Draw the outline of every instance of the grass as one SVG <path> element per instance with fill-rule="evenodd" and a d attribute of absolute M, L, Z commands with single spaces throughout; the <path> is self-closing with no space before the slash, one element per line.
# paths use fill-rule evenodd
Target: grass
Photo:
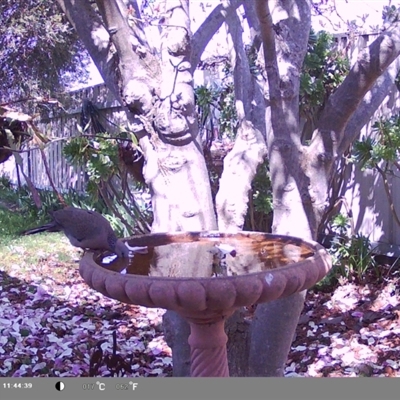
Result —
<path fill-rule="evenodd" d="M 72 263 L 77 258 L 79 251 L 71 246 L 67 238 L 63 235 L 59 233 L 44 233 L 26 236 L 21 236 L 21 232 L 32 227 L 39 226 L 49 220 L 49 216 L 43 215 L 32 206 L 32 201 L 24 190 L 17 191 L 2 180 L 0 183 L 0 268 L 6 272 L 17 265 L 22 269 L 29 269 L 32 264 L 37 264 L 48 258 L 56 259 L 60 262 Z"/>
<path fill-rule="evenodd" d="M 59 265 L 63 263 L 70 264 L 75 262 L 79 255 L 79 250 L 73 247 L 62 233 L 46 233 L 24 236 L 19 235 L 24 230 L 41 224 L 45 221 L 36 219 L 34 215 L 21 211 L 17 206 L 5 206 L 3 203 L 0 207 L 0 267 L 3 271 L 8 272 L 17 265 L 22 270 L 29 270 L 33 264 L 39 264 L 45 260 L 53 259 Z"/>
<path fill-rule="evenodd" d="M 43 233 L 25 236 L 21 236 L 19 232 L 36 225 L 40 225 L 42 221 L 35 221 L 33 216 L 27 217 L 22 213 L 17 210 L 7 209 L 0 206 L 0 272 L 3 272 L 2 276 L 21 276 L 28 286 L 35 292 L 37 288 L 35 285 L 44 280 L 64 285 L 70 283 L 72 274 L 75 274 L 78 267 L 78 261 L 81 253 L 80 249 L 74 248 L 63 234 L 59 233 Z M 0 279 L 0 285 L 6 290 L 8 282 L 5 280 Z"/>
<path fill-rule="evenodd" d="M 38 220 L 32 215 L 26 212 L 21 211 L 18 208 L 10 209 L 4 206 L 0 205 L 0 239 L 7 240 L 17 236 L 21 233 L 20 232 L 36 224 L 40 225 L 43 221 Z"/>
<path fill-rule="evenodd" d="M 24 264 L 38 263 L 51 255 L 61 261 L 71 261 L 71 258 L 77 255 L 79 250 L 75 250 L 69 243 L 67 239 L 62 234 L 56 233 L 44 233 L 42 234 L 32 235 L 21 237 L 9 237 L 8 240 L 0 245 L 0 255 L 1 263 L 3 267 L 11 265 L 17 262 L 21 264 L 21 259 Z"/>
<path fill-rule="evenodd" d="M 8 242 L 14 238 L 18 237 L 22 231 L 27 229 L 35 225 L 39 225 L 44 222 L 43 218 L 39 219 L 38 220 L 37 213 L 22 204 L 28 200 L 24 192 L 18 192 L 0 182 L 0 243 L 3 244 Z"/>

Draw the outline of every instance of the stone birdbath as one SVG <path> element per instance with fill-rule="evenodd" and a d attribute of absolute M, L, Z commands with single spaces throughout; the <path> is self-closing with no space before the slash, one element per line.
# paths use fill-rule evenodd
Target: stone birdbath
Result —
<path fill-rule="evenodd" d="M 191 333 L 188 340 L 191 350 L 191 377 L 229 377 L 226 345 L 227 339 L 224 328 L 225 321 L 238 308 L 271 301 L 308 289 L 323 278 L 331 267 L 331 260 L 324 248 L 317 243 L 292 237 L 254 232 L 224 233 L 211 231 L 207 232 L 185 232 L 170 234 L 158 233 L 143 235 L 126 239 L 126 244 L 135 249 L 129 259 L 117 259 L 106 263 L 106 258 L 87 251 L 80 262 L 80 274 L 88 285 L 106 296 L 125 303 L 172 310 L 184 317 L 190 323 Z"/>

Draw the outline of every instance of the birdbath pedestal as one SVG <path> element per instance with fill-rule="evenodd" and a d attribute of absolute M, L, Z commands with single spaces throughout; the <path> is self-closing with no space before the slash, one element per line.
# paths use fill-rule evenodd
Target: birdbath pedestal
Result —
<path fill-rule="evenodd" d="M 226 346 L 227 338 L 224 328 L 225 320 L 238 308 L 271 301 L 308 289 L 324 277 L 331 267 L 331 260 L 324 248 L 317 243 L 292 237 L 253 232 L 242 232 L 230 234 L 211 231 L 203 232 L 166 234 L 158 233 L 138 236 L 125 240 L 132 247 L 145 247 L 144 251 L 133 252 L 133 257 L 126 259 L 117 258 L 114 262 L 105 263 L 104 259 L 89 252 L 85 254 L 80 263 L 80 274 L 88 285 L 106 296 L 125 303 L 166 309 L 176 311 L 190 323 L 191 333 L 188 340 L 191 350 L 191 377 L 229 377 Z"/>

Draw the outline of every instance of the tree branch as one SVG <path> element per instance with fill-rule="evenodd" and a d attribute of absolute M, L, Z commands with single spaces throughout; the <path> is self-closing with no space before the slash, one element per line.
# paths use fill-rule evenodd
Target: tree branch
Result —
<path fill-rule="evenodd" d="M 150 53 L 148 48 L 141 45 L 128 24 L 127 19 L 128 14 L 124 15 L 119 5 L 119 0 L 95 0 L 98 6 L 111 40 L 116 49 L 119 61 L 118 66 L 121 79 L 119 83 L 123 104 L 127 106 L 130 110 L 146 114 L 151 110 L 152 106 L 153 90 L 158 87 L 159 79 L 159 64 Z"/>
<path fill-rule="evenodd" d="M 247 211 L 248 203 L 248 194 L 251 188 L 251 183 L 256 173 L 258 165 L 263 161 L 267 151 L 263 137 L 259 130 L 255 129 L 252 123 L 246 119 L 243 119 L 240 124 L 234 146 L 225 158 L 223 162 L 224 166 L 220 182 L 219 190 L 216 196 L 216 206 L 218 217 L 218 229 L 221 231 L 229 231 L 234 232 L 243 229 L 244 219 Z"/>
<path fill-rule="evenodd" d="M 249 95 L 251 84 L 251 77 L 249 64 L 244 47 L 242 35 L 243 31 L 239 18 L 234 7 L 230 6 L 231 2 L 230 0 L 224 0 L 222 4 L 226 6 L 227 12 L 226 22 L 228 26 L 228 31 L 231 37 L 231 42 L 234 48 L 229 51 L 232 65 L 234 66 L 234 70 L 233 74 L 236 105 L 236 109 L 239 121 L 243 120 L 250 111 L 251 107 L 251 99 Z"/>
<path fill-rule="evenodd" d="M 260 92 L 252 96 L 252 91 L 256 85 L 250 71 L 249 63 L 243 44 L 241 24 L 235 8 L 229 6 L 229 0 L 223 2 L 227 5 L 227 16 L 226 20 L 234 48 L 230 50 L 231 62 L 234 67 L 234 79 L 236 108 L 240 124 L 234 146 L 224 160 L 224 167 L 220 182 L 220 186 L 216 198 L 216 205 L 218 216 L 218 228 L 223 231 L 236 231 L 242 229 L 248 205 L 249 198 L 248 194 L 251 188 L 251 183 L 256 173 L 258 165 L 263 162 L 267 150 L 263 136 L 259 130 L 248 120 L 253 116 L 265 114 L 264 101 L 255 101 L 261 97 Z M 256 103 L 254 113 L 253 112 L 252 99 Z M 252 118 L 258 123 L 257 118 Z M 265 125 L 264 120 L 261 125 Z"/>
<path fill-rule="evenodd" d="M 117 82 L 116 71 L 114 61 L 114 53 L 111 45 L 109 35 L 98 15 L 87 0 L 57 0 L 57 2 L 78 34 L 90 55 L 93 61 L 100 73 L 105 83 L 117 99 L 121 99 L 120 98 Z"/>
<path fill-rule="evenodd" d="M 44 149 L 53 144 L 59 141 L 63 141 L 70 140 L 72 136 L 67 136 L 63 137 L 50 139 L 51 140 L 47 143 L 43 145 L 36 146 L 21 150 L 15 150 L 11 148 L 6 146 L 2 146 L 1 148 L 11 151 L 14 153 L 23 153 L 30 152 L 36 150 Z M 118 136 L 104 136 L 96 134 L 95 135 L 91 134 L 86 135 L 84 133 L 83 135 L 75 136 L 75 138 L 80 137 L 78 138 L 84 137 L 91 138 L 91 139 L 95 138 L 97 139 L 98 138 L 108 140 L 114 140 L 126 142 L 133 142 L 133 140 L 128 138 L 122 138 Z"/>
<path fill-rule="evenodd" d="M 246 19 L 250 29 L 250 34 L 253 41 L 255 37 L 256 36 L 260 34 L 260 25 L 255 11 L 253 2 L 251 1 L 245 1 L 244 0 L 243 5 L 245 12 Z"/>
<path fill-rule="evenodd" d="M 339 145 L 337 154 L 342 155 L 354 140 L 358 138 L 360 131 L 369 121 L 381 104 L 385 98 L 395 86 L 394 85 L 397 76 L 400 70 L 400 58 L 397 58 L 390 66 L 377 80 L 375 84 L 371 89 L 364 97 L 364 98 L 350 119 L 346 126 L 342 140 Z"/>
<path fill-rule="evenodd" d="M 128 18 L 127 16 L 128 23 L 139 43 L 149 49 L 149 43 L 146 37 L 146 34 L 138 5 L 136 0 L 118 0 L 118 4 L 120 9 L 127 9 Z M 124 6 L 126 2 L 127 7 Z"/>
<path fill-rule="evenodd" d="M 348 75 L 338 89 L 329 99 L 327 105 L 322 113 L 317 125 L 317 129 L 314 133 L 310 146 L 310 151 L 318 153 L 327 153 L 332 161 L 339 155 L 338 150 L 339 144 L 343 142 L 344 130 L 350 118 L 357 108 L 367 93 L 378 79 L 388 67 L 400 54 L 400 21 L 394 24 L 392 28 L 386 31 L 377 38 L 374 42 L 361 52 L 356 63 L 352 67 Z"/>
<path fill-rule="evenodd" d="M 200 61 L 201 56 L 209 42 L 225 20 L 226 16 L 226 8 L 229 7 L 238 8 L 241 4 L 243 0 L 231 0 L 229 5 L 225 4 L 220 4 L 214 8 L 214 9 L 208 16 L 202 24 L 192 36 L 192 44 L 191 65 L 192 73 L 193 73 Z"/>
<path fill-rule="evenodd" d="M 390 75 L 385 77 L 384 72 L 400 54 L 400 20 L 387 31 L 382 34 L 369 46 L 362 51 L 346 78 L 329 100 L 319 119 L 310 144 L 305 150 L 308 156 L 307 173 L 310 179 L 310 184 L 315 212 L 322 217 L 329 199 L 330 185 L 337 161 L 348 145 L 351 138 L 357 137 L 366 116 L 369 120 L 372 114 L 365 114 L 363 118 L 356 114 L 346 130 L 346 125 L 364 98 L 364 104 L 360 111 L 368 110 L 372 113 L 376 103 L 366 106 L 369 100 L 367 94 L 372 87 L 371 93 L 380 94 L 382 101 L 386 95 L 381 86 Z M 375 82 L 379 82 L 374 88 Z M 350 132 L 350 128 L 355 130 Z"/>
<path fill-rule="evenodd" d="M 255 8 L 259 22 L 259 26 L 262 40 L 263 41 L 264 61 L 268 79 L 269 91 L 269 98 L 271 103 L 271 107 L 275 106 L 273 109 L 281 114 L 281 93 L 279 89 L 280 78 L 277 60 L 277 52 L 275 44 L 275 34 L 273 28 L 273 24 L 272 17 L 267 0 L 259 1 L 254 0 Z"/>

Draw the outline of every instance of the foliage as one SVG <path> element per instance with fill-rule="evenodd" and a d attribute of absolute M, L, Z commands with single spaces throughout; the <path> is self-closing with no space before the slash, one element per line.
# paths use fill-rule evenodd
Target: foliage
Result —
<path fill-rule="evenodd" d="M 395 5 L 384 5 L 382 11 L 382 18 L 386 25 L 389 25 L 399 20 L 400 18 L 400 7 L 396 7 Z"/>
<path fill-rule="evenodd" d="M 215 122 L 217 119 L 216 113 L 218 109 L 218 99 L 220 95 L 220 90 L 216 88 L 204 85 L 200 85 L 195 88 L 195 96 L 196 106 L 199 122 L 200 133 L 202 137 L 202 141 L 209 147 L 213 139 L 213 135 L 215 126 Z"/>
<path fill-rule="evenodd" d="M 271 213 L 273 209 L 272 192 L 271 182 L 269 174 L 268 161 L 265 159 L 264 163 L 259 166 L 256 174 L 254 179 L 252 183 L 252 193 L 253 203 L 256 211 L 261 212 L 267 214 Z"/>
<path fill-rule="evenodd" d="M 253 45 L 247 45 L 246 44 L 245 49 L 249 64 L 249 66 L 251 73 L 255 76 L 257 76 L 262 73 L 262 68 L 257 61 L 258 55 L 258 50 L 255 42 Z"/>
<path fill-rule="evenodd" d="M 32 195 L 29 189 L 25 185 L 20 188 L 15 188 L 9 185 L 9 180 L 3 177 L 0 181 L 0 196 L 2 200 L 13 209 L 19 210 L 17 212 L 3 214 L 5 215 L 1 220 L 1 235 L 13 236 L 24 230 L 49 220 L 49 211 L 56 209 L 55 204 L 59 204 L 58 198 L 53 191 L 43 190 L 38 190 L 42 204 L 42 209 L 36 208 L 32 200 Z M 131 233 L 112 212 L 105 203 L 102 197 L 98 197 L 88 193 L 80 193 L 72 189 L 62 194 L 66 204 L 76 207 L 91 210 L 96 210 L 105 216 L 109 221 L 119 236 L 129 236 Z M 131 222 L 131 226 L 135 226 L 135 221 L 125 213 L 125 219 Z"/>
<path fill-rule="evenodd" d="M 56 91 L 62 89 L 64 85 L 86 76 L 85 66 L 89 59 L 74 30 L 54 1 L 46 0 L 35 1 L 29 0 L 0 1 L 0 102 L 39 95 L 51 95 Z"/>
<path fill-rule="evenodd" d="M 199 124 L 202 135 L 203 143 L 209 148 L 214 138 L 214 124 L 219 126 L 219 132 L 220 138 L 224 134 L 233 140 L 237 127 L 237 119 L 234 101 L 234 91 L 233 84 L 228 84 L 219 88 L 203 85 L 199 86 L 195 88 L 197 110 L 199 118 Z M 268 168 L 268 162 L 266 161 L 258 167 L 256 175 L 252 183 L 252 189 L 250 195 L 250 205 L 246 219 L 244 229 L 255 230 L 268 231 L 272 212 L 272 191 Z M 221 171 L 213 165 L 214 160 L 208 158 L 206 153 L 206 159 L 208 163 L 208 168 L 213 194 L 216 194 Z"/>
<path fill-rule="evenodd" d="M 208 170 L 212 193 L 214 200 L 219 186 L 219 181 L 222 171 L 222 160 L 224 155 L 220 154 L 218 160 L 214 159 L 210 151 L 213 141 L 217 139 L 227 138 L 232 141 L 236 135 L 238 123 L 234 101 L 233 83 L 224 83 L 220 86 L 202 85 L 195 87 L 195 95 L 196 107 L 199 124 L 199 132 L 203 146 Z M 227 149 L 222 149 L 222 153 L 227 152 Z"/>
<path fill-rule="evenodd" d="M 373 249 L 369 238 L 361 234 L 349 235 L 350 222 L 348 217 L 342 214 L 338 214 L 331 220 L 331 230 L 334 234 L 331 246 L 328 250 L 332 258 L 332 263 L 333 267 L 331 271 L 325 279 L 323 283 L 331 282 L 341 278 L 345 278 L 349 280 L 356 278 L 359 282 L 363 282 L 367 272 L 373 270 L 379 277 L 379 270 L 378 265 L 372 253 Z"/>
<path fill-rule="evenodd" d="M 35 224 L 38 220 L 38 215 L 30 209 L 21 206 L 21 198 L 27 193 L 27 189 L 19 191 L 13 188 L 10 181 L 7 177 L 3 176 L 0 179 L 0 222 L 1 220 L 0 229 L 0 242 L 4 243 L 8 242 L 11 238 L 16 236 L 30 224 Z"/>
<path fill-rule="evenodd" d="M 12 183 L 9 177 L 5 175 L 1 175 L 3 176 L 0 176 L 0 190 L 9 189 L 13 188 L 12 187 Z"/>
<path fill-rule="evenodd" d="M 234 87 L 233 83 L 227 83 L 223 88 L 219 101 L 220 117 L 219 115 L 220 133 L 225 134 L 229 137 L 233 139 L 236 135 L 238 126 L 238 120 L 236 112 L 235 100 Z"/>
<path fill-rule="evenodd" d="M 388 176 L 397 177 L 396 173 L 394 172 L 393 168 L 400 172 L 399 156 L 400 140 L 400 116 L 394 116 L 388 119 L 381 118 L 373 124 L 372 129 L 373 137 L 365 137 L 361 140 L 355 142 L 353 147 L 352 160 L 360 166 L 361 170 L 372 169 L 376 170 L 381 176 L 388 201 L 390 205 L 390 209 L 396 223 L 400 226 L 400 219 L 395 206 L 391 187 L 388 180 Z"/>
<path fill-rule="evenodd" d="M 373 137 L 366 137 L 354 143 L 353 152 L 353 160 L 358 163 L 362 170 L 375 168 L 380 162 L 397 162 L 400 155 L 400 116 L 394 116 L 388 119 L 381 118 L 372 125 L 372 129 Z"/>
<path fill-rule="evenodd" d="M 382 158 L 377 154 L 381 152 L 377 145 L 376 138 L 366 137 L 361 140 L 354 142 L 351 160 L 359 165 L 360 169 L 364 171 L 367 169 L 373 168 L 376 164 Z M 382 147 L 379 145 L 380 149 Z"/>
<path fill-rule="evenodd" d="M 93 198 L 101 201 L 108 210 L 106 216 L 114 229 L 121 236 L 129 236 L 135 233 L 147 233 L 152 216 L 151 209 L 143 202 L 139 203 L 131 193 L 118 189 L 121 184 L 120 162 L 118 148 L 118 140 L 127 138 L 127 133 L 123 130 L 113 135 L 107 132 L 97 132 L 93 134 L 88 134 L 89 123 L 83 128 L 79 127 L 81 135 L 73 138 L 62 148 L 68 162 L 72 164 L 81 166 L 85 171 L 88 179 L 86 189 L 87 193 Z M 91 121 L 95 126 L 94 114 L 91 114 Z M 138 186 L 143 194 L 145 189 L 139 185 Z"/>
<path fill-rule="evenodd" d="M 268 160 L 265 160 L 257 169 L 257 171 L 252 183 L 249 201 L 249 206 L 244 226 L 244 230 L 249 230 L 265 232 L 270 232 L 271 228 L 273 209 L 272 187 L 270 177 Z"/>
<path fill-rule="evenodd" d="M 53 191 L 45 190 L 40 190 L 38 191 L 42 204 L 42 208 L 40 209 L 36 208 L 32 199 L 32 195 L 29 189 L 26 185 L 19 187 L 20 188 L 12 186 L 7 178 L 3 177 L 0 181 L 0 191 L 1 199 L 13 207 L 30 216 L 33 220 L 44 219 L 48 218 L 49 211 L 54 210 L 56 204 L 58 204 L 58 199 L 56 195 Z M 103 202 L 86 193 L 80 193 L 72 189 L 67 192 L 63 193 L 63 197 L 68 205 L 89 209 L 94 209 L 101 212 L 106 208 Z"/>
<path fill-rule="evenodd" d="M 307 52 L 304 62 L 300 82 L 300 113 L 303 118 L 310 121 L 316 118 L 323 107 L 327 99 L 336 89 L 344 79 L 349 70 L 349 62 L 346 56 L 336 48 L 334 37 L 325 31 L 321 31 L 316 33 L 311 29 Z"/>
<path fill-rule="evenodd" d="M 20 209 L 24 209 L 23 203 L 24 203 L 26 196 L 30 196 L 30 193 L 26 185 L 19 189 L 15 189 L 12 185 L 10 180 L 6 176 L 2 176 L 0 182 L 0 197 L 3 205 L 11 207 L 14 206 Z M 29 204 L 31 205 L 34 203 L 30 200 Z"/>
<path fill-rule="evenodd" d="M 200 85 L 195 88 L 195 94 L 197 111 L 199 118 L 199 124 L 203 139 L 207 143 L 214 132 L 214 128 L 218 128 L 218 132 L 219 138 L 226 136 L 233 139 L 236 135 L 238 124 L 235 105 L 234 94 L 234 88 L 233 83 L 226 82 L 219 87 L 213 87 L 204 85 Z"/>
<path fill-rule="evenodd" d="M 15 237 L 29 225 L 34 225 L 38 223 L 38 221 L 33 215 L 26 212 L 16 212 L 8 209 L 0 205 L 0 218 L 1 222 L 0 227 L 0 243 L 5 244 Z"/>
<path fill-rule="evenodd" d="M 336 271 L 342 276 L 351 280 L 354 275 L 362 282 L 364 275 L 369 268 L 375 268 L 376 264 L 373 256 L 371 252 L 371 244 L 369 238 L 357 233 L 356 235 L 349 237 L 338 237 L 333 240 L 332 254 Z"/>
<path fill-rule="evenodd" d="M 84 166 L 89 179 L 88 190 L 93 192 L 99 183 L 109 179 L 118 172 L 118 149 L 116 141 L 110 138 L 111 134 L 103 133 L 101 136 L 85 137 L 80 136 L 72 138 L 63 148 L 63 152 L 68 162 L 74 165 L 80 165 Z"/>

